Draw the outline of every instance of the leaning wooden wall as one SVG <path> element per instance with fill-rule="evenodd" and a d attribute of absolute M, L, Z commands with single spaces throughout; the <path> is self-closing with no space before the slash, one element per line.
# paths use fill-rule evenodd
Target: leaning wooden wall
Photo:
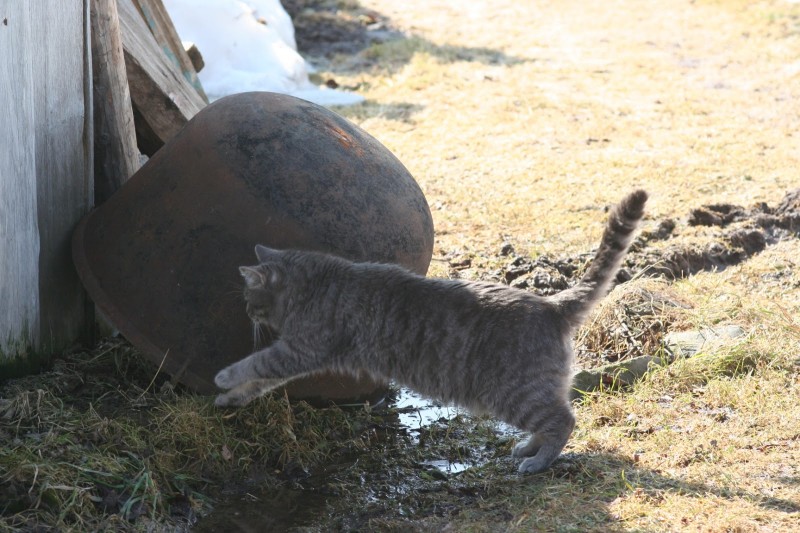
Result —
<path fill-rule="evenodd" d="M 91 74 L 88 53 L 88 0 L 0 0 L 0 172 L 0 378 L 35 369 L 40 362 L 36 354 L 48 354 L 73 342 L 85 331 L 89 319 L 87 302 L 71 261 L 70 240 L 72 229 L 93 203 L 92 152 Z"/>

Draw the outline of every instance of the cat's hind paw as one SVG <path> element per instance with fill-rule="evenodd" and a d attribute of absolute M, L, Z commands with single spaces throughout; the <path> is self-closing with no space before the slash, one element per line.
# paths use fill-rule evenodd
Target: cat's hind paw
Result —
<path fill-rule="evenodd" d="M 541 444 L 533 455 L 527 457 L 520 463 L 519 470 L 519 474 L 532 474 L 541 472 L 547 469 L 560 454 L 566 442 L 566 439 L 562 440 L 548 441 Z M 524 452 L 528 453 L 527 448 Z"/>
<path fill-rule="evenodd" d="M 547 469 L 550 465 L 550 461 L 544 460 L 540 457 L 528 457 L 521 463 L 518 469 L 520 474 L 533 474 L 541 472 Z"/>
<path fill-rule="evenodd" d="M 531 457 L 536 455 L 539 449 L 540 445 L 533 436 L 530 440 L 520 442 L 515 445 L 511 453 L 512 457 Z"/>

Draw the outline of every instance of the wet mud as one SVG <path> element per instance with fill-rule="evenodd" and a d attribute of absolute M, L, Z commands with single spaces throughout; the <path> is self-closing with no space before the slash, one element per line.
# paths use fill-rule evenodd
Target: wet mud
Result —
<path fill-rule="evenodd" d="M 484 469 L 489 468 L 508 476 L 516 476 L 516 467 L 510 457 L 510 446 L 523 434 L 512 427 L 490 420 L 475 419 L 461 409 L 424 398 L 407 389 L 395 389 L 383 404 L 371 407 L 364 431 L 366 448 L 343 451 L 312 471 L 288 465 L 269 484 L 257 479 L 231 484 L 213 498 L 216 502 L 211 513 L 197 522 L 192 531 L 214 532 L 231 531 L 361 531 L 403 528 L 407 517 L 436 516 L 446 518 L 457 515 L 461 509 L 486 494 L 481 481 Z"/>

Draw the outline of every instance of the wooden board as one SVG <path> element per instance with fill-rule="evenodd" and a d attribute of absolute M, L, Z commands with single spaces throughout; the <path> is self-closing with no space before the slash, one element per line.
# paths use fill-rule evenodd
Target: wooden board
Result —
<path fill-rule="evenodd" d="M 91 77 L 91 67 L 88 62 L 89 32 L 88 3 L 56 0 L 39 0 L 30 3 L 34 33 L 31 45 L 34 66 L 37 190 L 37 205 L 40 245 L 39 270 L 40 318 L 38 348 L 48 354 L 75 341 L 85 330 L 87 300 L 71 259 L 71 238 L 74 227 L 93 204 Z"/>
<path fill-rule="evenodd" d="M 41 0 L 34 2 L 0 0 L 0 50 L 12 52 L 0 54 L 0 112 L 6 122 L 0 133 L 0 247 L 0 378 L 17 371 L 8 364 L 27 363 L 33 370 L 37 365 L 34 353 L 45 356 L 72 343 L 86 331 L 88 303 L 71 261 L 70 246 L 72 229 L 89 208 L 93 200 L 91 122 L 91 80 L 88 61 L 88 3 Z"/>
<path fill-rule="evenodd" d="M 202 87 L 193 63 L 183 45 L 168 13 L 161 0 L 135 0 L 138 9 L 154 37 L 164 53 L 176 67 L 180 69 L 183 76 L 197 91 L 207 104 L 208 99 Z"/>
<path fill-rule="evenodd" d="M 39 247 L 36 193 L 36 174 L 33 73 L 30 57 L 24 53 L 2 53 L 0 57 L 0 116 L 4 117 L 5 126 L 0 128 L 0 189 L 0 299 L 3 303 L 0 307 L 0 360 L 13 357 L 25 352 L 38 334 L 39 318 L 38 263 Z M 22 43 L 31 43 L 33 36 L 30 10 L 14 0 L 0 0 L 0 50 L 15 50 Z"/>
<path fill-rule="evenodd" d="M 139 152 L 136 141 L 136 134 L 123 53 L 118 14 L 115 0 L 91 0 L 94 124 L 95 153 L 94 157 L 95 203 L 101 203 L 122 186 L 139 167 Z"/>
<path fill-rule="evenodd" d="M 147 126 L 162 144 L 174 136 L 206 103 L 195 89 L 183 76 L 180 71 L 165 55 L 145 23 L 132 0 L 119 0 L 118 7 L 127 74 L 135 113 L 142 117 Z"/>

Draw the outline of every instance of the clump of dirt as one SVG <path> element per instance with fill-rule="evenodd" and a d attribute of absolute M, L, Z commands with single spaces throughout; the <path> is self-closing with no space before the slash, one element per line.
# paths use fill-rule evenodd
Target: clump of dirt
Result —
<path fill-rule="evenodd" d="M 672 236 L 677 224 L 675 220 L 670 218 L 661 220 L 655 229 L 643 229 L 636 241 L 631 245 L 631 250 L 637 250 L 642 248 L 647 243 L 653 241 L 665 240 Z"/>
<path fill-rule="evenodd" d="M 643 230 L 631 246 L 631 250 L 615 280 L 615 285 L 638 277 L 622 291 L 615 291 L 604 301 L 594 320 L 583 329 L 576 345 L 580 365 L 588 367 L 655 353 L 662 347 L 664 334 L 670 329 L 687 304 L 671 295 L 665 283 L 657 281 L 680 279 L 703 271 L 714 272 L 742 262 L 780 240 L 800 237 L 800 189 L 788 193 L 777 207 L 773 208 L 764 203 L 748 208 L 727 204 L 713 204 L 691 209 L 685 220 L 665 219 Z M 480 279 L 502 283 L 545 296 L 557 293 L 577 283 L 593 257 L 592 252 L 557 258 L 545 256 L 534 258 L 518 255 L 511 243 L 504 243 L 498 253 L 502 266 L 481 275 Z M 459 277 L 462 271 L 473 268 L 471 257 L 453 257 L 449 262 L 452 277 Z M 681 233 L 692 233 L 690 228 L 699 226 L 725 229 L 696 239 L 683 239 Z"/>
<path fill-rule="evenodd" d="M 788 193 L 775 209 L 764 203 L 748 208 L 726 204 L 713 204 L 691 209 L 684 224 L 673 219 L 660 220 L 653 228 L 645 228 L 634 242 L 622 268 L 616 278 L 616 283 L 628 281 L 635 275 L 653 278 L 679 279 L 704 271 L 720 271 L 730 266 L 738 264 L 781 240 L 800 236 L 800 189 Z M 550 295 L 568 288 L 579 280 L 593 254 L 588 253 L 558 258 L 543 256 L 533 258 L 517 255 L 512 245 L 507 243 L 501 247 L 498 256 L 511 259 L 504 266 L 485 275 L 482 279 L 504 283 L 517 288 L 530 290 L 541 295 Z M 727 231 L 705 237 L 699 242 L 688 242 L 686 238 L 672 244 L 685 229 L 695 226 L 720 227 Z M 450 260 L 450 268 L 456 272 L 470 266 L 469 259 Z"/>
<path fill-rule="evenodd" d="M 486 276 L 487 280 L 505 283 L 515 288 L 532 290 L 542 295 L 548 295 L 557 293 L 569 287 L 569 281 L 584 262 L 582 257 L 571 257 L 556 259 L 545 256 L 541 256 L 535 259 L 516 255 L 512 245 L 506 243 L 501 250 L 501 255 L 511 257 L 510 262 L 503 268 L 491 272 Z"/>
<path fill-rule="evenodd" d="M 692 209 L 687 218 L 687 225 L 725 228 L 729 230 L 708 238 L 706 242 L 693 244 L 676 244 L 649 250 L 647 244 L 659 240 L 665 241 L 672 237 L 676 226 L 672 220 L 664 221 L 659 225 L 662 230 L 643 234 L 627 260 L 627 265 L 637 270 L 643 270 L 647 276 L 662 276 L 668 279 L 677 279 L 695 274 L 702 271 L 717 271 L 739 263 L 781 240 L 800 236 L 800 189 L 788 192 L 777 208 L 772 208 L 764 202 L 749 208 L 727 204 L 711 204 Z M 671 231 L 663 231 L 662 227 L 672 227 Z"/>
<path fill-rule="evenodd" d="M 631 255 L 627 262 L 629 268 L 642 271 L 646 276 L 662 276 L 667 279 L 680 279 L 704 271 L 720 271 L 729 266 L 740 263 L 755 252 L 753 247 L 749 247 L 752 253 L 748 253 L 745 249 L 734 245 L 730 239 L 720 235 L 721 238 L 713 240 L 700 244 L 679 244 L 660 249 L 646 250 Z M 750 234 L 755 247 L 758 236 Z"/>
<path fill-rule="evenodd" d="M 775 213 L 779 216 L 788 218 L 795 223 L 794 228 L 796 230 L 798 229 L 796 225 L 800 216 L 800 187 L 787 193 L 779 205 L 775 210 Z"/>
<path fill-rule="evenodd" d="M 726 226 L 732 222 L 746 219 L 748 215 L 747 211 L 741 207 L 728 204 L 711 204 L 690 210 L 688 225 L 713 226 Z"/>

